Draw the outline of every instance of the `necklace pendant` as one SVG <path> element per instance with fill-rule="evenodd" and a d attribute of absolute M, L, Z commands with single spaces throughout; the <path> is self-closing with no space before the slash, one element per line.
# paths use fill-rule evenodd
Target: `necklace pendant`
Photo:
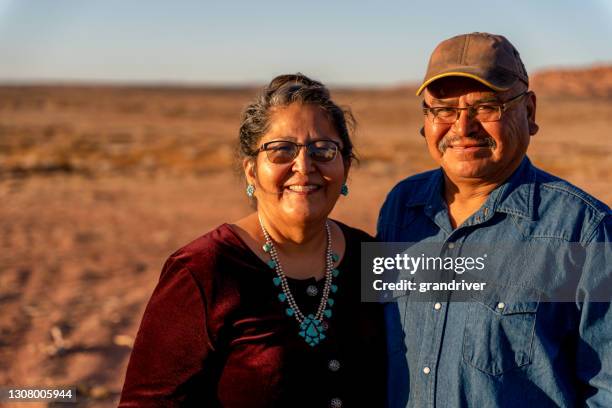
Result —
<path fill-rule="evenodd" d="M 310 314 L 306 316 L 300 325 L 300 330 L 299 335 L 304 338 L 307 344 L 313 347 L 320 343 L 320 342 L 326 338 L 326 336 L 324 333 L 325 329 L 321 321 L 321 320 L 316 319 L 314 315 Z"/>
<path fill-rule="evenodd" d="M 336 293 L 339 287 L 331 282 L 339 275 L 339 270 L 333 267 L 333 263 L 339 260 L 338 255 L 330 251 L 332 246 L 330 229 L 328 221 L 325 225 L 327 239 L 327 246 L 325 254 L 325 284 L 319 305 L 317 315 L 311 314 L 304 316 L 297 304 L 289 288 L 278 257 L 274 244 L 264 226 L 260 217 L 259 219 L 260 224 L 265 240 L 262 249 L 272 257 L 267 262 L 268 267 L 275 270 L 277 275 L 272 280 L 275 287 L 280 287 L 281 291 L 276 297 L 280 302 L 285 304 L 285 314 L 289 317 L 294 317 L 300 325 L 299 334 L 309 346 L 313 347 L 317 345 L 326 338 L 325 332 L 328 327 L 328 321 L 322 321 L 322 317 L 331 318 L 332 314 L 331 308 L 335 304 L 334 299 L 328 297 L 329 293 Z M 310 285 L 305 292 L 310 296 L 317 296 L 319 289 L 314 285 Z"/>
<path fill-rule="evenodd" d="M 306 289 L 307 296 L 308 295 L 312 297 L 317 296 L 319 291 L 318 290 L 317 286 L 313 285 L 309 285 Z"/>

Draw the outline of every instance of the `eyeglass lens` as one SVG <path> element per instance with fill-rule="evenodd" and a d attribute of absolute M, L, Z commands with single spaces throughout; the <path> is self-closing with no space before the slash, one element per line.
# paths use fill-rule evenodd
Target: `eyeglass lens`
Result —
<path fill-rule="evenodd" d="M 524 92 L 501 104 L 480 104 L 464 108 L 452 107 L 435 107 L 427 108 L 426 112 L 432 119 L 434 123 L 449 124 L 455 123 L 458 120 L 462 110 L 466 110 L 469 117 L 471 117 L 480 122 L 491 122 L 500 121 L 503 111 L 513 104 L 517 103 L 522 97 L 528 94 L 528 92 Z"/>
<path fill-rule="evenodd" d="M 280 164 L 284 163 L 288 163 L 295 159 L 298 154 L 301 145 L 288 141 L 275 141 L 266 144 L 264 149 L 266 152 L 268 158 L 271 162 Z M 319 162 L 329 162 L 335 158 L 337 151 L 337 145 L 330 141 L 315 141 L 306 145 L 307 153 L 312 160 Z"/>
<path fill-rule="evenodd" d="M 461 110 L 467 110 L 469 116 L 481 122 L 488 122 L 500 120 L 501 114 L 501 106 L 497 105 L 479 105 L 474 107 L 464 108 L 447 107 L 439 108 L 432 108 L 430 111 L 434 118 L 434 122 L 439 123 L 454 123 L 459 117 Z"/>

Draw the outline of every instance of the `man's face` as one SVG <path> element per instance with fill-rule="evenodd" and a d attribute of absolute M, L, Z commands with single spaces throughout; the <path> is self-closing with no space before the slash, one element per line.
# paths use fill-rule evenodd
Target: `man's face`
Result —
<path fill-rule="evenodd" d="M 516 169 L 525 155 L 531 136 L 537 132 L 535 121 L 535 95 L 530 92 L 508 108 L 502 115 L 500 121 L 488 122 L 481 122 L 475 118 L 469 118 L 468 112 L 463 109 L 455 123 L 434 123 L 429 115 L 424 118 L 424 133 L 430 154 L 442 167 L 449 178 L 454 181 L 472 181 L 490 183 L 502 182 Z M 517 83 L 508 91 L 496 92 L 474 80 L 458 77 L 448 77 L 436 81 L 424 91 L 424 101 L 428 107 L 456 107 L 463 108 L 480 104 L 501 104 L 524 92 L 527 88 L 523 83 Z"/>

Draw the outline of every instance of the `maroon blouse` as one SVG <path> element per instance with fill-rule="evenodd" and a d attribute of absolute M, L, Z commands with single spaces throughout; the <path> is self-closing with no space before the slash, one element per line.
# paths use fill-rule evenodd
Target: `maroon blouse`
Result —
<path fill-rule="evenodd" d="M 374 240 L 368 234 L 339 223 L 346 239 L 346 252 L 338 267 L 340 274 L 333 282 L 339 287 L 337 293 L 329 295 L 335 299 L 325 338 L 318 346 L 310 347 L 298 333 L 299 326 L 295 318 L 285 315 L 286 304 L 278 300 L 279 289 L 271 282 L 276 273 L 254 254 L 228 224 L 224 224 L 172 254 L 165 264 L 158 284 L 146 308 L 130 359 L 119 407 L 250 407 L 383 407 L 386 381 L 384 325 L 381 305 L 360 302 L 360 242 Z M 312 296 L 314 285 L 321 294 L 324 281 L 311 278 L 306 280 L 288 279 L 290 287 L 300 308 L 306 314 L 315 312 L 321 295 Z"/>

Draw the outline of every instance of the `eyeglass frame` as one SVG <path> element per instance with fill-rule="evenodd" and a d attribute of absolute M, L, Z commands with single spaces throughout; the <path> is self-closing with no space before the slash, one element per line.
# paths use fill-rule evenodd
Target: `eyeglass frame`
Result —
<path fill-rule="evenodd" d="M 312 160 L 318 163 L 330 163 L 337 158 L 339 150 L 341 153 L 342 148 L 339 142 L 329 139 L 322 139 L 314 140 L 305 144 L 298 143 L 288 140 L 284 140 L 275 140 L 264 143 L 257 149 L 254 151 L 252 155 L 255 156 L 262 152 L 266 152 L 266 157 L 271 163 L 276 164 L 288 164 L 295 160 L 298 155 L 301 148 L 306 148 L 307 155 L 308 153 L 308 147 L 318 142 L 331 142 L 335 147 L 334 156 L 330 160 L 324 161 L 320 161 L 312 158 L 312 156 L 308 155 L 311 160 Z M 270 150 L 266 149 L 269 144 L 281 142 L 289 143 L 297 147 L 296 153 L 288 162 L 284 163 L 275 163 L 269 158 L 268 153 Z"/>
<path fill-rule="evenodd" d="M 437 124 L 444 124 L 453 125 L 460 117 L 460 111 L 466 110 L 468 113 L 468 118 L 475 118 L 477 114 L 476 110 L 479 106 L 484 105 L 493 107 L 494 106 L 499 109 L 499 119 L 484 122 L 478 121 L 482 123 L 488 123 L 500 121 L 503 115 L 511 106 L 515 104 L 523 97 L 532 92 L 528 90 L 521 93 L 500 104 L 498 103 L 491 103 L 487 102 L 468 106 L 463 108 L 457 107 L 434 107 L 430 106 L 423 101 L 422 103 L 423 107 L 422 107 L 424 115 L 427 116 L 430 111 L 432 114 L 431 122 L 435 123 L 436 116 L 432 111 L 432 109 L 441 108 L 446 108 L 455 110 L 455 119 L 451 122 L 437 122 Z"/>

